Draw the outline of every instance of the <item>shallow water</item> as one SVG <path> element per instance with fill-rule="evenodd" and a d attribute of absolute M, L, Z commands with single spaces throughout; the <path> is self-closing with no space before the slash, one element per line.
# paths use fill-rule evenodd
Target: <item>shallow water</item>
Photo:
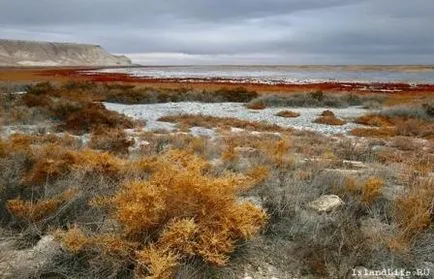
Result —
<path fill-rule="evenodd" d="M 434 68 L 426 67 L 422 70 L 387 67 L 383 69 L 376 67 L 370 69 L 368 68 L 335 67 L 331 66 L 311 67 L 281 66 L 174 66 L 158 67 L 115 68 L 99 70 L 96 72 L 102 72 L 125 73 L 135 76 L 149 78 L 178 79 L 188 80 L 191 79 L 214 79 L 227 81 L 257 83 L 272 84 L 278 84 L 307 83 L 332 81 L 351 82 L 399 82 L 419 84 L 420 83 L 434 83 Z"/>

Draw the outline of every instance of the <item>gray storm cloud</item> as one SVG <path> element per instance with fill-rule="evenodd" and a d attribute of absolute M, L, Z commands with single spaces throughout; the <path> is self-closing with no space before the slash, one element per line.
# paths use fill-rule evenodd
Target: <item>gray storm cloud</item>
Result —
<path fill-rule="evenodd" d="M 0 0 L 0 34 L 2 38 L 99 43 L 110 51 L 130 55 L 135 62 L 149 64 L 363 64 L 421 64 L 434 63 L 434 38 L 432 30 L 434 23 L 434 1 L 428 0 L 233 0 L 211 0 L 207 1 L 185 0 L 150 1 L 146 0 L 76 0 L 64 1 L 42 0 L 22 0 L 18 1 Z"/>

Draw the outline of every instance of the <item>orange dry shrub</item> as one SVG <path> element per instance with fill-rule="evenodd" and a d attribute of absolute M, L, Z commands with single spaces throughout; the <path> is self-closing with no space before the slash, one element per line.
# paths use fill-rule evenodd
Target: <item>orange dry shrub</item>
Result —
<path fill-rule="evenodd" d="M 51 215 L 57 211 L 61 205 L 69 201 L 76 195 L 76 191 L 72 190 L 68 190 L 58 195 L 51 198 L 41 200 L 34 202 L 21 200 L 20 198 L 11 200 L 8 200 L 7 205 L 8 210 L 15 216 L 20 219 L 32 222 L 38 222 Z"/>
<path fill-rule="evenodd" d="M 93 204 L 106 206 L 113 217 L 122 227 L 122 232 L 118 233 L 127 242 L 142 242 L 141 250 L 131 256 L 136 260 L 136 274 L 142 276 L 153 276 L 150 278 L 166 278 L 171 275 L 175 266 L 185 259 L 198 256 L 210 264 L 222 265 L 227 262 L 229 253 L 233 251 L 238 240 L 252 238 L 264 224 L 267 218 L 266 212 L 247 201 L 242 202 L 237 199 L 237 194 L 248 189 L 253 186 L 257 179 L 241 175 L 229 174 L 218 177 L 208 175 L 209 163 L 205 160 L 189 153 L 178 151 L 170 151 L 160 156 L 148 160 L 146 166 L 152 174 L 148 181 L 136 180 L 125 183 L 121 190 L 113 197 L 101 198 Z"/>
<path fill-rule="evenodd" d="M 263 166 L 259 166 L 249 169 L 246 173 L 246 175 L 252 179 L 256 185 L 264 181 L 268 178 L 270 171 L 268 167 Z"/>
<path fill-rule="evenodd" d="M 393 121 L 389 117 L 377 114 L 368 114 L 357 118 L 354 123 L 356 123 L 369 126 L 382 127 L 389 127 L 394 125 Z"/>
<path fill-rule="evenodd" d="M 173 278 L 174 273 L 179 263 L 179 259 L 177 255 L 169 251 L 163 251 L 157 248 L 151 246 L 147 248 L 137 252 L 136 255 L 137 262 L 137 266 L 135 270 L 135 278 L 163 279 L 168 278 Z"/>
<path fill-rule="evenodd" d="M 33 183 L 36 184 L 41 184 L 51 180 L 57 179 L 57 178 L 70 172 L 72 166 L 76 163 L 77 159 L 75 153 L 72 151 L 55 144 L 47 144 L 31 150 L 33 160 L 34 162 L 31 168 L 25 175 L 22 181 L 27 184 Z"/>
<path fill-rule="evenodd" d="M 89 238 L 88 244 L 90 244 L 100 249 L 103 254 L 108 256 L 121 257 L 128 257 L 132 250 L 137 247 L 137 243 L 130 243 L 124 240 L 121 236 L 114 233 L 109 233 L 105 234 L 99 235 Z"/>
<path fill-rule="evenodd" d="M 9 141 L 12 145 L 12 147 L 18 148 L 23 147 L 27 147 L 31 145 L 56 144 L 65 147 L 75 147 L 79 145 L 79 140 L 71 135 L 67 134 L 60 136 L 54 134 L 36 135 L 18 134 L 14 134 L 9 137 Z"/>
<path fill-rule="evenodd" d="M 333 115 L 334 116 L 321 116 L 315 119 L 314 122 L 314 123 L 321 124 L 329 125 L 340 126 L 346 124 L 346 123 L 344 120 L 340 119 Z"/>
<path fill-rule="evenodd" d="M 105 175 L 110 176 L 115 176 L 119 174 L 124 171 L 125 167 L 127 166 L 126 161 L 112 155 L 112 154 L 105 152 L 99 152 L 88 149 L 84 149 L 86 150 L 75 152 L 74 154 L 76 157 L 76 161 L 72 167 L 73 170 L 82 171 L 86 173 L 96 173 Z"/>
<path fill-rule="evenodd" d="M 345 190 L 353 194 L 359 192 L 360 188 L 358 184 L 358 182 L 355 178 L 351 177 L 347 177 L 345 180 L 344 185 Z"/>
<path fill-rule="evenodd" d="M 362 193 L 361 202 L 367 205 L 370 205 L 377 200 L 380 195 L 384 185 L 384 181 L 382 179 L 374 177 L 370 177 L 364 184 L 362 188 Z"/>
<path fill-rule="evenodd" d="M 410 136 L 430 138 L 434 137 L 434 125 L 428 121 L 409 117 L 397 116 L 393 117 L 376 114 L 369 114 L 357 118 L 355 122 L 361 124 L 370 126 L 374 126 L 384 128 L 380 130 L 392 129 L 392 126 L 395 130 L 395 134 L 402 136 Z"/>
<path fill-rule="evenodd" d="M 276 114 L 276 116 L 288 118 L 295 118 L 300 116 L 300 113 L 292 111 L 286 110 L 285 111 L 281 111 Z"/>
<path fill-rule="evenodd" d="M 65 232 L 66 231 L 57 231 L 55 235 L 57 239 L 61 240 L 62 243 L 67 250 L 72 253 L 76 254 L 83 251 L 90 242 L 88 237 L 85 235 L 81 229 L 75 226 L 74 227 L 69 229 Z"/>
<path fill-rule="evenodd" d="M 74 254 L 76 254 L 87 251 L 87 249 L 97 250 L 102 255 L 110 257 L 116 257 L 118 258 L 123 257 L 127 258 L 131 253 L 137 247 L 136 243 L 126 242 L 120 235 L 107 233 L 99 235 L 93 235 L 85 234 L 82 229 L 75 225 L 66 231 L 58 230 L 54 232 L 54 236 L 62 243 L 65 249 Z"/>
<path fill-rule="evenodd" d="M 288 168 L 294 166 L 294 160 L 293 156 L 291 156 L 290 152 L 293 145 L 292 140 L 289 136 L 286 136 L 271 144 L 268 142 L 262 142 L 260 149 L 263 150 L 266 155 L 271 162 L 271 164 L 279 168 Z"/>
<path fill-rule="evenodd" d="M 111 176 L 115 176 L 124 170 L 125 162 L 122 160 L 106 152 L 99 152 L 87 149 L 80 151 L 76 151 L 64 148 L 54 144 L 48 144 L 32 150 L 33 165 L 23 178 L 23 182 L 27 184 L 33 183 L 36 184 L 41 184 L 47 181 L 54 180 L 73 171 L 79 171 L 87 173 L 97 173 Z"/>
<path fill-rule="evenodd" d="M 394 222 L 398 225 L 399 231 L 395 237 L 389 240 L 389 247 L 393 250 L 404 252 L 410 248 L 415 238 L 424 230 L 430 227 L 432 223 L 432 217 L 434 213 L 434 179 L 421 179 L 412 185 L 408 193 L 397 198 L 393 202 L 393 207 L 392 214 Z"/>
<path fill-rule="evenodd" d="M 383 138 L 387 138 L 392 137 L 396 135 L 396 129 L 394 128 L 380 127 L 382 128 L 355 128 L 351 130 L 351 135 L 361 137 L 366 137 Z"/>
<path fill-rule="evenodd" d="M 323 111 L 320 115 L 320 116 L 324 116 L 324 117 L 328 116 L 331 117 L 335 117 L 335 115 L 332 111 L 328 110 Z"/>
<path fill-rule="evenodd" d="M 16 150 L 21 148 L 25 149 L 26 148 L 31 144 L 32 144 L 32 137 L 27 135 L 21 134 L 14 134 L 9 137 L 8 141 L 12 150 Z"/>
<path fill-rule="evenodd" d="M 344 182 L 343 186 L 345 191 L 351 195 L 354 196 L 360 197 L 361 203 L 368 206 L 375 202 L 381 195 L 384 184 L 384 182 L 381 178 L 373 177 L 368 178 L 366 181 L 362 182 L 358 181 L 355 177 L 347 177 Z"/>
<path fill-rule="evenodd" d="M 235 143 L 231 141 L 228 141 L 226 148 L 222 153 L 222 160 L 225 162 L 235 162 L 238 158 L 239 157 L 236 151 L 235 150 Z"/>
<path fill-rule="evenodd" d="M 199 115 L 183 114 L 181 115 L 165 116 L 158 119 L 160 121 L 176 123 L 182 127 L 191 127 L 198 126 L 208 128 L 210 129 L 218 127 L 219 128 L 229 129 L 232 127 L 239 128 L 252 131 L 276 132 L 289 131 L 290 129 L 281 127 L 277 125 L 273 124 L 269 124 L 264 122 L 252 122 L 235 118 L 225 117 L 219 117 Z"/>

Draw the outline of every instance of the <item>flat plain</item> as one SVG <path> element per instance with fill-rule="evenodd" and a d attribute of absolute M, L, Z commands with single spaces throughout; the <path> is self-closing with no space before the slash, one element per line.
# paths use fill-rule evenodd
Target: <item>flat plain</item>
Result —
<path fill-rule="evenodd" d="M 434 84 L 335 82 L 292 84 L 237 83 L 212 80 L 191 80 L 187 82 L 168 78 L 144 78 L 121 73 L 87 72 L 101 69 L 89 68 L 0 68 L 0 268 L 0 278 L 356 278 L 354 274 L 379 271 L 383 269 L 427 270 L 434 274 Z M 433 70 L 427 66 L 395 66 L 395 70 L 425 72 Z M 353 66 L 352 71 L 377 71 L 379 66 Z"/>

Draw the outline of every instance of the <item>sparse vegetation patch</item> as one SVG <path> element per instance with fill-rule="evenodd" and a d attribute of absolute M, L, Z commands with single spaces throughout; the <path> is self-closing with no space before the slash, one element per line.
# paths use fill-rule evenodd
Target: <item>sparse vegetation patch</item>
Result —
<path fill-rule="evenodd" d="M 276 114 L 276 116 L 287 118 L 295 118 L 300 116 L 300 113 L 292 111 L 286 110 L 285 111 L 281 111 Z"/>

